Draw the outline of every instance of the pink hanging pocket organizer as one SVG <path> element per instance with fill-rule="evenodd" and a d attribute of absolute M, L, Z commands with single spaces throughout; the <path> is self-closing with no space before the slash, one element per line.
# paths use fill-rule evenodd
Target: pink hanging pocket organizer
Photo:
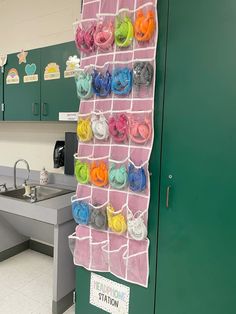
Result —
<path fill-rule="evenodd" d="M 93 79 L 97 81 L 91 82 L 92 89 L 90 99 L 80 99 L 79 119 L 88 118 L 91 122 L 92 135 L 87 142 L 79 141 L 75 160 L 87 163 L 88 167 L 79 167 L 77 177 L 78 181 L 77 190 L 72 202 L 81 201 L 87 202 L 84 206 L 91 217 L 85 226 L 77 219 L 78 225 L 74 234 L 69 237 L 69 243 L 74 259 L 74 264 L 85 268 L 90 271 L 109 272 L 121 279 L 148 288 L 149 265 L 148 212 L 150 197 L 150 185 L 149 162 L 154 139 L 154 102 L 156 71 L 156 51 L 158 32 L 157 7 L 157 0 L 139 0 L 135 1 L 125 0 L 84 0 L 81 21 L 74 24 L 76 42 L 78 49 L 82 50 L 80 71 L 94 73 Z M 127 39 L 131 42 L 122 48 L 122 38 L 115 38 L 123 35 L 115 30 L 121 26 L 116 23 L 128 16 L 133 25 L 136 23 L 137 28 L 133 28 L 134 34 L 129 33 Z M 107 91 L 107 85 L 103 85 L 107 71 L 112 75 L 111 90 L 104 97 L 103 90 Z M 155 29 L 148 35 L 142 25 L 143 17 L 148 17 L 148 22 L 151 29 L 155 24 Z M 86 174 L 89 168 L 89 181 L 82 181 Z M 80 207 L 74 209 L 75 214 L 79 213 Z"/>

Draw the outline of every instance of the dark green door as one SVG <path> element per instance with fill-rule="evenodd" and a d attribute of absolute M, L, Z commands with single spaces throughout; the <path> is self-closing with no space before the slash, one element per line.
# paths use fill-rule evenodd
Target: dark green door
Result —
<path fill-rule="evenodd" d="M 78 111 L 78 104 L 79 102 L 76 93 L 75 83 L 73 77 L 67 78 L 64 77 L 64 72 L 66 69 L 66 62 L 70 56 L 77 55 L 77 51 L 74 42 L 70 42 L 43 48 L 41 51 L 41 74 L 42 78 L 41 83 L 41 120 L 48 121 L 58 121 L 59 116 L 59 112 L 74 112 Z"/>
<path fill-rule="evenodd" d="M 156 314 L 235 314 L 236 304 L 236 221 L 235 198 L 236 148 L 236 64 L 235 60 L 236 52 L 236 4 L 235 0 L 229 0 L 224 3 L 218 0 L 197 1 L 193 0 L 169 0 L 169 22 L 164 110 L 164 123 L 162 157 L 160 210 L 159 217 L 159 233 Z M 166 208 L 167 186 L 170 186 L 169 208 Z"/>
<path fill-rule="evenodd" d="M 8 55 L 7 65 L 5 66 L 4 81 L 4 98 L 5 108 L 4 119 L 8 121 L 40 121 L 40 50 L 38 49 L 28 51 L 28 55 L 26 57 L 26 63 L 23 62 L 19 65 L 19 60 L 16 54 L 12 54 Z"/>
<path fill-rule="evenodd" d="M 3 119 L 3 110 L 2 112 L 3 108 L 2 106 L 3 102 L 3 81 L 4 83 L 3 78 L 3 74 L 0 66 L 0 121 L 4 120 Z"/>

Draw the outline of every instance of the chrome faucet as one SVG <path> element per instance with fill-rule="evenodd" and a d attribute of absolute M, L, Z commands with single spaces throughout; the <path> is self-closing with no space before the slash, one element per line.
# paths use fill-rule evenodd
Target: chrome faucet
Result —
<path fill-rule="evenodd" d="M 29 165 L 27 161 L 23 159 L 20 159 L 16 161 L 14 165 L 14 188 L 17 189 L 16 178 L 16 167 L 19 162 L 24 162 L 26 166 L 28 174 L 26 179 L 24 180 L 25 182 L 29 180 L 30 169 Z"/>

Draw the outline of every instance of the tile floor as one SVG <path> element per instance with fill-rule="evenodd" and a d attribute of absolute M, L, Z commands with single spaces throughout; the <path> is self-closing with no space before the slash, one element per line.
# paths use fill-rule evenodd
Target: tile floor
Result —
<path fill-rule="evenodd" d="M 0 314 L 51 314 L 52 292 L 52 282 L 53 260 L 49 257 L 31 250 L 27 250 L 5 261 L 0 263 Z M 67 314 L 74 314 L 75 312 L 74 306 L 72 307 L 64 313 Z"/>

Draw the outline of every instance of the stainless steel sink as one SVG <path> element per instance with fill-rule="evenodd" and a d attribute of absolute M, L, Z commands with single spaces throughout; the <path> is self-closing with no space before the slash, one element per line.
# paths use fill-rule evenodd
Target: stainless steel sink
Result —
<path fill-rule="evenodd" d="M 33 187 L 36 188 L 36 193 L 37 197 L 36 198 L 33 202 L 37 202 L 53 198 L 59 196 L 71 193 L 74 191 L 70 190 L 53 187 L 43 186 L 37 185 Z M 20 189 L 9 190 L 0 193 L 0 195 L 8 197 L 26 201 L 27 202 L 32 202 L 32 200 L 30 197 L 24 196 L 25 190 L 25 188 L 18 188 Z"/>

